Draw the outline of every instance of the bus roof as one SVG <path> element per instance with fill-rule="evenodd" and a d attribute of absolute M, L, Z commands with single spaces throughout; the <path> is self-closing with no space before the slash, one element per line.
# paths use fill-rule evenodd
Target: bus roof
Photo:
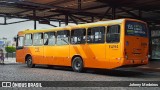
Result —
<path fill-rule="evenodd" d="M 105 21 L 100 21 L 92 23 L 81 24 L 77 25 L 70 25 L 63 27 L 58 27 L 46 29 L 34 30 L 30 30 L 28 29 L 24 31 L 20 31 L 18 34 L 34 33 L 43 32 L 57 31 L 62 30 L 71 30 L 71 28 L 74 29 L 78 28 L 76 29 L 81 28 L 86 28 L 100 26 L 101 25 L 102 26 L 107 24 L 111 25 L 112 24 L 119 24 L 126 20 L 128 20 L 140 22 L 145 23 L 145 22 L 139 20 L 126 18 L 124 19 L 120 19 Z"/>

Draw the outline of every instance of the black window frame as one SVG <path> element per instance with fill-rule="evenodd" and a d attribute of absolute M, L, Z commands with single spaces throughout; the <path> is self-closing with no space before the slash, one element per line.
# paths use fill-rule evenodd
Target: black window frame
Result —
<path fill-rule="evenodd" d="M 40 33 L 33 33 L 33 40 L 33 46 L 43 46 L 44 44 L 43 40 L 44 36 L 43 38 L 43 32 L 38 32 Z M 35 44 L 35 41 L 34 40 L 37 40 L 35 39 L 34 38 L 35 36 L 34 35 L 37 34 L 41 34 L 42 36 L 41 35 L 42 43 L 43 44 Z"/>
<path fill-rule="evenodd" d="M 105 32 L 106 30 L 105 30 L 106 29 L 105 26 L 90 27 L 87 29 L 87 42 L 88 44 L 102 44 L 102 43 L 105 43 Z M 103 30 L 101 36 L 100 36 L 101 38 L 98 38 L 98 39 L 101 39 L 101 41 L 96 41 L 96 30 L 94 30 L 94 29 L 96 29 L 96 28 L 103 28 L 103 29 L 97 29 L 98 31 Z M 89 38 L 91 42 L 89 42 Z M 92 37 L 94 38 L 91 40 Z M 94 35 L 93 32 L 94 32 Z M 93 30 L 92 30 L 93 29 Z M 89 35 L 90 34 L 90 35 Z"/>
<path fill-rule="evenodd" d="M 33 34 L 32 33 L 29 33 L 25 34 L 24 42 L 24 46 L 32 46 L 33 44 Z M 26 38 L 26 35 L 31 35 L 31 40 L 32 44 L 30 45 L 26 45 L 26 40 L 25 42 Z"/>
<path fill-rule="evenodd" d="M 56 44 L 57 46 L 68 45 L 70 44 L 70 30 L 59 30 L 61 31 L 57 31 L 56 34 Z M 61 37 L 60 40 L 65 43 L 67 44 L 57 44 L 60 42 L 59 39 L 58 35 L 66 35 L 68 39 L 68 41 L 65 40 L 65 39 Z M 62 34 L 66 32 L 63 31 L 67 31 L 67 34 Z M 61 34 L 58 33 L 61 32 Z"/>
<path fill-rule="evenodd" d="M 56 36 L 56 32 L 54 31 L 50 32 L 44 32 L 43 35 L 43 42 L 44 46 L 52 46 L 56 45 L 56 40 L 57 40 Z M 55 40 L 54 44 L 49 44 L 49 41 L 47 45 L 45 43 L 45 34 L 47 33 L 54 33 Z"/>
<path fill-rule="evenodd" d="M 73 29 L 71 31 L 70 43 L 74 45 L 74 44 L 85 44 L 86 43 L 86 28 Z M 75 42 L 73 42 L 74 40 L 73 40 L 76 37 L 77 38 L 77 42 L 76 43 Z M 79 32 L 84 31 L 81 34 Z M 78 38 L 81 38 L 81 39 L 79 39 L 80 41 L 78 41 Z M 75 32 L 76 30 L 77 32 Z M 77 33 L 79 33 L 79 35 Z M 82 34 L 83 34 L 83 37 Z M 80 31 L 80 30 L 82 30 Z M 77 35 L 76 35 L 77 34 Z M 74 38 L 73 38 L 74 37 Z M 84 38 L 84 39 L 83 39 Z"/>
<path fill-rule="evenodd" d="M 121 41 L 120 36 L 121 38 L 121 33 L 122 29 L 121 31 L 121 25 L 119 24 L 116 24 L 112 25 L 108 25 L 106 31 L 106 36 L 105 40 L 106 38 L 106 43 L 119 43 Z M 113 26 L 118 26 L 118 31 L 119 29 L 118 33 L 112 33 L 114 32 L 109 33 L 107 33 L 111 31 L 107 31 L 110 29 L 108 28 Z M 110 40 L 108 36 L 110 36 L 107 34 L 109 34 L 113 36 L 114 35 L 114 39 L 112 40 Z M 115 35 L 118 35 L 119 38 L 117 39 L 119 40 L 115 40 L 115 38 L 117 38 Z"/>

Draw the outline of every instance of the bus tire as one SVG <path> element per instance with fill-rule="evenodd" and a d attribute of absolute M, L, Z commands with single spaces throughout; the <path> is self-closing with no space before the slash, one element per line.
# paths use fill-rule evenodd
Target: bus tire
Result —
<path fill-rule="evenodd" d="M 72 67 L 73 71 L 78 72 L 82 72 L 83 70 L 84 64 L 83 66 L 83 61 L 81 57 L 75 57 L 72 61 Z"/>
<path fill-rule="evenodd" d="M 27 66 L 31 68 L 34 68 L 35 66 L 35 64 L 33 64 L 33 61 L 31 56 L 28 56 L 27 59 Z"/>

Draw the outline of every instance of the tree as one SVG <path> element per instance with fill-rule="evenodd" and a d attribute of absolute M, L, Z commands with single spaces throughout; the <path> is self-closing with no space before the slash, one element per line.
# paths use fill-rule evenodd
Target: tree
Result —
<path fill-rule="evenodd" d="M 9 46 L 5 47 L 5 49 L 7 53 L 11 53 L 16 52 L 16 48 L 12 46 Z"/>

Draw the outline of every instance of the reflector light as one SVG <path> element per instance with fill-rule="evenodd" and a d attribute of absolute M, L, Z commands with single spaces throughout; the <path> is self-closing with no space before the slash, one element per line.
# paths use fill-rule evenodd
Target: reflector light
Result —
<path fill-rule="evenodd" d="M 126 42 L 126 46 L 129 46 L 129 42 L 127 40 Z"/>

